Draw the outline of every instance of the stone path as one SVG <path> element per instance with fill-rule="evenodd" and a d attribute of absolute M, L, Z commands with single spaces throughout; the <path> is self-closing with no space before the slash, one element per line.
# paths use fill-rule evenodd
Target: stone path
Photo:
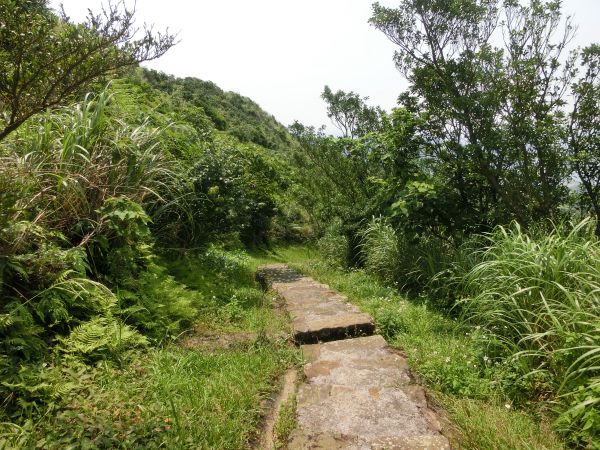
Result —
<path fill-rule="evenodd" d="M 269 286 L 282 297 L 291 316 L 295 340 L 300 344 L 307 363 L 304 367 L 305 381 L 300 385 L 297 395 L 297 428 L 291 435 L 288 449 L 345 449 L 349 450 L 450 449 L 448 442 L 439 432 L 440 425 L 433 411 L 428 408 L 423 389 L 412 381 L 405 358 L 389 347 L 381 336 L 373 334 L 375 326 L 372 318 L 347 302 L 346 298 L 328 287 L 298 273 L 281 264 L 259 267 L 258 277 L 265 286 Z"/>

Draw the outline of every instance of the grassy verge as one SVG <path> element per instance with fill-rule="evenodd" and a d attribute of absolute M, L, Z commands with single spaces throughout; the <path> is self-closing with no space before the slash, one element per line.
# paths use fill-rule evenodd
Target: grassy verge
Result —
<path fill-rule="evenodd" d="M 543 411 L 529 409 L 525 412 L 498 395 L 494 385 L 495 373 L 503 369 L 492 362 L 486 355 L 485 338 L 478 329 L 466 328 L 457 322 L 444 316 L 428 307 L 426 298 L 409 300 L 403 297 L 394 289 L 384 286 L 373 277 L 361 271 L 346 271 L 328 265 L 319 259 L 316 252 L 302 248 L 287 248 L 268 254 L 254 255 L 255 262 L 284 262 L 344 293 L 352 302 L 373 315 L 380 333 L 385 336 L 389 343 L 405 352 L 413 370 L 424 384 L 428 387 L 431 395 L 445 411 L 453 425 L 451 436 L 455 448 L 500 449 L 558 449 L 564 447 L 552 431 Z"/>
<path fill-rule="evenodd" d="M 278 420 L 275 426 L 275 445 L 276 449 L 281 449 L 285 448 L 291 434 L 296 427 L 297 423 L 296 416 L 296 397 L 295 395 L 283 403 L 280 410 Z"/>
<path fill-rule="evenodd" d="M 262 292 L 254 281 L 252 261 L 241 253 L 226 252 L 214 248 L 202 255 L 165 262 L 176 283 L 188 287 L 177 293 L 193 297 L 200 314 L 192 328 L 180 336 L 178 341 L 129 352 L 118 361 L 101 360 L 92 365 L 75 358 L 61 358 L 40 366 L 34 375 L 37 389 L 46 389 L 47 393 L 42 402 L 38 393 L 30 404 L 24 404 L 19 417 L 4 417 L 0 426 L 0 449 L 25 448 L 59 449 L 80 448 L 164 448 L 183 449 L 212 448 L 233 449 L 244 448 L 255 439 L 262 413 L 261 402 L 276 389 L 278 376 L 298 361 L 298 353 L 285 342 L 288 331 L 285 318 L 275 312 L 271 304 L 272 298 Z"/>

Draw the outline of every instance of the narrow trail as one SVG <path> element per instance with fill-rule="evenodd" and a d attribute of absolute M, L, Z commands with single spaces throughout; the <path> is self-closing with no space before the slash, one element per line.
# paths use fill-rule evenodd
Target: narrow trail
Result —
<path fill-rule="evenodd" d="M 305 379 L 298 388 L 296 413 L 297 426 L 291 435 L 288 445 L 288 450 L 330 449 L 364 450 L 368 449 L 387 450 L 407 449 L 412 450 L 444 450 L 450 448 L 448 441 L 440 432 L 440 424 L 434 412 L 428 408 L 424 390 L 412 381 L 406 359 L 388 346 L 381 335 L 374 335 L 375 327 L 372 318 L 348 303 L 346 298 L 330 288 L 298 273 L 283 264 L 261 266 L 257 274 L 262 283 L 277 292 L 283 299 L 291 317 L 295 341 L 301 346 L 306 363 L 303 369 Z"/>

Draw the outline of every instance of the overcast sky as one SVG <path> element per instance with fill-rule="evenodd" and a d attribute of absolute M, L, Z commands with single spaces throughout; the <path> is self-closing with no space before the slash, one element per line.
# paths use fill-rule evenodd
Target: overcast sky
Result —
<path fill-rule="evenodd" d="M 251 98 L 286 126 L 297 120 L 310 125 L 326 125 L 331 129 L 320 94 L 327 83 L 332 89 L 351 90 L 370 98 L 369 103 L 389 110 L 406 84 L 392 62 L 394 47 L 381 32 L 368 25 L 372 0 L 137 0 L 137 24 L 148 23 L 178 33 L 181 42 L 161 58 L 144 65 L 177 76 L 190 76 L 213 81 L 223 89 L 234 91 Z M 573 45 L 585 45 L 592 42 L 600 42 L 600 0 L 563 0 L 563 10 L 574 17 L 579 29 Z M 82 20 L 87 8 L 98 11 L 103 0 L 51 0 L 50 4 L 55 7 L 62 3 L 67 13 L 75 20 Z M 395 6 L 400 3 L 396 0 L 379 0 L 380 5 Z"/>

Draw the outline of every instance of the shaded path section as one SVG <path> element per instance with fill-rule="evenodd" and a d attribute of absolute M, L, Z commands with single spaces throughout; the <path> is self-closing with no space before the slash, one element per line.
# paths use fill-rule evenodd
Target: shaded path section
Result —
<path fill-rule="evenodd" d="M 450 449 L 448 442 L 439 432 L 440 426 L 435 414 L 428 407 L 423 389 L 412 381 L 406 359 L 388 346 L 381 336 L 373 334 L 375 326 L 372 318 L 348 303 L 346 298 L 328 287 L 298 273 L 281 264 L 259 267 L 258 277 L 265 286 L 270 286 L 282 297 L 291 316 L 295 339 L 300 343 L 307 363 L 304 367 L 305 382 L 300 385 L 297 397 L 297 428 L 292 434 L 288 447 L 293 450 L 316 449 L 388 449 Z"/>

